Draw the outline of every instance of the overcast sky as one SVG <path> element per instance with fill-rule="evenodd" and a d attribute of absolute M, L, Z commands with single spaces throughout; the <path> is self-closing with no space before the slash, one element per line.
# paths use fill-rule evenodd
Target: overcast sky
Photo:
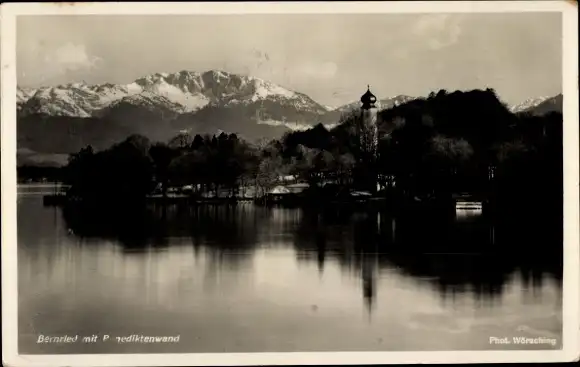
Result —
<path fill-rule="evenodd" d="M 527 13 L 491 14 L 397 14 L 349 15 L 208 15 L 156 16 L 20 16 L 17 23 L 17 69 L 19 86 L 33 87 L 83 81 L 90 83 L 129 83 L 138 77 L 157 72 L 222 70 L 259 77 L 307 94 L 324 105 L 337 106 L 359 98 L 369 83 L 374 93 L 381 98 L 402 94 L 425 97 L 431 90 L 449 89 L 495 88 L 503 100 L 509 103 L 517 103 L 531 97 L 559 94 L 562 88 L 561 13 Z"/>

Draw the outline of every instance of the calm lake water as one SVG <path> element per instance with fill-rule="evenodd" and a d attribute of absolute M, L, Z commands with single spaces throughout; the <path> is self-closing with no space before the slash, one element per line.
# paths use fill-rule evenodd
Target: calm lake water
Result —
<path fill-rule="evenodd" d="M 561 347 L 562 311 L 561 271 L 562 239 L 555 222 L 539 217 L 495 223 L 478 214 L 454 217 L 409 215 L 395 218 L 385 212 L 305 211 L 300 209 L 262 208 L 247 203 L 236 207 L 158 208 L 131 211 L 115 208 L 100 212 L 77 208 L 43 207 L 42 194 L 51 191 L 49 187 L 19 186 L 18 209 L 19 353 L 94 353 L 360 351 L 553 349 Z M 555 337 L 556 345 L 491 345 L 489 337 Z M 110 336 L 111 340 L 91 343 L 37 343 L 39 335 L 64 336 Z M 179 336 L 179 343 L 114 342 L 115 338 L 134 334 L 149 336 Z"/>

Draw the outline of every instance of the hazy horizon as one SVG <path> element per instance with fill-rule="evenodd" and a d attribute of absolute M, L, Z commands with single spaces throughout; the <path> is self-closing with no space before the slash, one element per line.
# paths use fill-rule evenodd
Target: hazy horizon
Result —
<path fill-rule="evenodd" d="M 440 89 L 459 90 L 494 88 L 505 103 L 514 104 L 536 97 L 562 94 L 562 22 L 560 13 L 496 13 L 440 14 L 367 14 L 345 15 L 322 14 L 248 15 L 160 15 L 150 16 L 132 15 L 20 16 L 17 21 L 17 78 L 19 86 L 33 88 L 79 82 L 127 84 L 143 76 L 163 72 L 222 70 L 230 73 L 254 76 L 306 94 L 321 104 L 336 107 L 357 100 L 369 84 L 374 94 L 381 98 L 398 95 L 423 96 Z"/>

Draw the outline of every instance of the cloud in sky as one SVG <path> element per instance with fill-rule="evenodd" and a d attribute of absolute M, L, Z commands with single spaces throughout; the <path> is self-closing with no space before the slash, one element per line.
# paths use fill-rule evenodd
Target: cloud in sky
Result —
<path fill-rule="evenodd" d="M 339 69 L 338 65 L 334 62 L 329 60 L 311 59 L 310 60 L 298 59 L 290 60 L 288 55 L 278 54 L 271 55 L 267 53 L 269 52 L 252 49 L 250 53 L 247 57 L 247 65 L 250 65 L 245 72 L 252 74 L 257 72 L 272 76 L 275 75 L 297 80 L 310 79 L 331 79 L 337 76 Z"/>
<path fill-rule="evenodd" d="M 458 41 L 461 35 L 461 29 L 458 16 L 451 14 L 442 14 L 432 15 L 420 17 L 412 27 L 412 33 L 419 37 L 424 37 L 427 43 L 432 50 L 438 50 L 454 44 Z"/>
<path fill-rule="evenodd" d="M 18 73 L 19 77 L 38 81 L 42 84 L 62 83 L 63 79 L 74 80 L 82 80 L 96 70 L 101 68 L 103 62 L 102 58 L 90 53 L 84 43 L 67 41 L 61 42 L 51 42 L 39 37 L 38 39 L 34 39 L 18 44 L 17 58 L 19 61 Z"/>
<path fill-rule="evenodd" d="M 93 69 L 98 67 L 102 61 L 102 59 L 96 56 L 88 54 L 85 45 L 68 42 L 55 49 L 54 51 L 45 55 L 44 60 L 51 71 L 62 74 L 72 71 L 84 71 Z"/>
<path fill-rule="evenodd" d="M 267 52 L 253 50 L 251 54 L 246 57 L 247 60 L 246 67 L 241 70 L 245 74 L 258 76 L 267 79 L 275 78 L 280 82 L 292 84 L 295 82 L 310 82 L 314 80 L 323 81 L 331 80 L 339 75 L 339 67 L 336 62 L 326 59 L 312 59 L 308 60 L 296 58 L 290 59 L 288 55 L 276 54 L 271 55 Z M 239 56 L 236 60 L 240 60 Z"/>
<path fill-rule="evenodd" d="M 335 63 L 330 61 L 318 63 L 313 62 L 300 64 L 295 68 L 294 72 L 298 75 L 302 77 L 310 78 L 329 79 L 333 78 L 338 72 L 338 67 Z"/>

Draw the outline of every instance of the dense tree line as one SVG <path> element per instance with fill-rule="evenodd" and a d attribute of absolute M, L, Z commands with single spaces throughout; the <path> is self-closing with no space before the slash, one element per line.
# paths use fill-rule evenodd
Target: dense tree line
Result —
<path fill-rule="evenodd" d="M 398 195 L 425 198 L 447 196 L 459 192 L 493 194 L 505 197 L 546 197 L 547 190 L 553 193 L 551 200 L 562 194 L 562 114 L 554 112 L 541 116 L 526 114 L 513 114 L 497 97 L 493 89 L 449 93 L 444 90 L 432 94 L 427 98 L 419 99 L 379 112 L 378 121 L 379 138 L 377 152 L 371 156 L 360 138 L 366 127 L 362 123 L 360 113 L 356 111 L 345 115 L 335 128 L 328 130 L 320 124 L 307 131 L 289 133 L 282 139 L 273 143 L 274 156 L 280 156 L 291 167 L 299 168 L 292 162 L 299 162 L 306 157 L 311 164 L 305 165 L 315 173 L 326 173 L 327 177 L 338 176 L 341 184 L 350 183 L 356 188 L 368 189 L 373 183 L 365 182 L 378 176 L 382 186 L 387 187 L 395 181 Z"/>
<path fill-rule="evenodd" d="M 251 144 L 232 133 L 207 136 L 181 134 L 167 143 L 152 143 L 145 137 L 134 135 L 106 150 L 94 152 L 90 146 L 71 156 L 66 171 L 66 181 L 73 186 L 73 194 L 83 197 L 139 198 L 157 189 L 166 194 L 169 187 L 190 186 L 192 195 L 207 194 L 237 196 L 248 187 L 254 187 L 258 195 L 265 193 L 278 184 L 280 177 L 291 175 L 314 186 L 324 181 L 349 189 L 374 190 L 376 177 L 384 189 L 401 197 L 425 199 L 448 196 L 455 192 L 491 193 L 497 197 L 527 197 L 531 195 L 562 199 L 562 116 L 559 112 L 538 116 L 511 113 L 491 89 L 449 93 L 445 90 L 378 112 L 378 141 L 376 149 L 370 149 L 362 138 L 369 130 L 358 111 L 345 114 L 334 128 L 328 129 L 321 124 L 304 131 L 295 131 L 261 145 Z"/>
<path fill-rule="evenodd" d="M 114 145 L 108 149 L 96 152 L 89 146 L 70 156 L 68 164 L 65 168 L 65 183 L 71 185 L 69 193 L 73 196 L 91 200 L 133 200 L 142 198 L 154 188 L 153 164 L 149 154 L 150 142 L 147 138 L 137 135 L 132 135 L 122 142 Z"/>

